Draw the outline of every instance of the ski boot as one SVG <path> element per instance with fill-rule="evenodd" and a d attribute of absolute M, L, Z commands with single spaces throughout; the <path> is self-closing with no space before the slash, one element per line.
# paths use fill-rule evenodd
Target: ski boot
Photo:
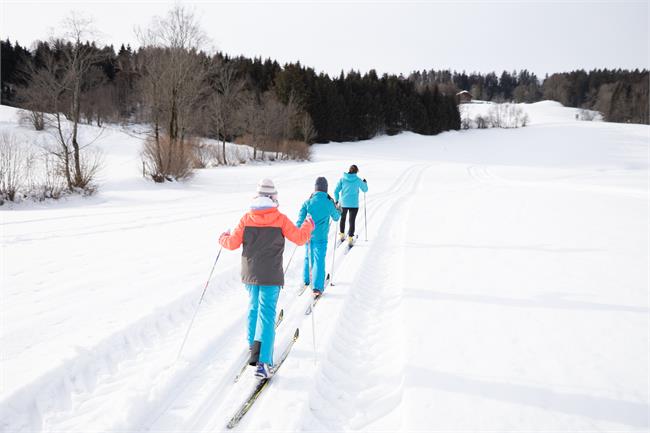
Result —
<path fill-rule="evenodd" d="M 338 234 L 340 243 L 343 243 L 345 239 L 345 233 L 343 232 L 341 232 Z"/>
<path fill-rule="evenodd" d="M 261 346 L 261 342 L 259 341 L 254 341 L 253 345 L 249 347 L 249 356 L 248 365 L 252 366 L 256 366 L 258 363 L 260 350 Z"/>
<path fill-rule="evenodd" d="M 352 236 L 348 236 L 348 246 L 351 247 L 353 246 L 354 242 L 354 237 Z"/>
<path fill-rule="evenodd" d="M 321 295 L 322 297 L 322 291 L 314 289 L 313 292 L 313 296 L 314 300 L 318 299 Z"/>
<path fill-rule="evenodd" d="M 273 375 L 274 371 L 272 366 L 268 364 L 264 363 L 257 363 L 257 367 L 255 373 L 255 377 L 259 378 L 260 379 L 270 379 Z"/>

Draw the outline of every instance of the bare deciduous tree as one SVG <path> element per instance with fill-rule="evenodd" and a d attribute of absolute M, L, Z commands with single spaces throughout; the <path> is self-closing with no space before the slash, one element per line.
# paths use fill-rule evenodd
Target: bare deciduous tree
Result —
<path fill-rule="evenodd" d="M 303 141 L 307 144 L 311 144 L 316 137 L 316 130 L 314 126 L 310 115 L 305 111 L 300 118 L 299 125 L 298 125 L 301 137 Z"/>
<path fill-rule="evenodd" d="M 69 190 L 75 188 L 88 189 L 96 171 L 95 163 L 88 165 L 81 151 L 89 144 L 80 142 L 79 129 L 82 113 L 82 95 L 89 82 L 89 75 L 102 56 L 99 50 L 87 41 L 94 33 L 91 20 L 72 14 L 63 23 L 64 37 L 50 41 L 53 50 L 48 50 L 37 66 L 33 64 L 28 72 L 29 78 L 29 86 L 25 93 L 33 119 L 37 122 L 50 120 L 55 130 L 54 134 L 58 145 L 56 149 L 52 149 L 53 153 L 59 160 Z M 62 113 L 66 113 L 66 119 L 62 119 Z"/>
<path fill-rule="evenodd" d="M 92 179 L 88 173 L 82 170 L 81 146 L 79 142 L 78 129 L 81 118 L 81 110 L 82 88 L 88 78 L 89 73 L 102 56 L 95 47 L 87 42 L 95 33 L 92 20 L 72 13 L 64 22 L 65 36 L 72 49 L 61 50 L 64 56 L 63 63 L 67 77 L 65 81 L 67 88 L 71 95 L 70 121 L 72 122 L 72 131 L 70 139 L 72 148 L 74 168 L 73 179 L 73 186 L 86 189 Z"/>
<path fill-rule="evenodd" d="M 153 142 L 146 141 L 144 155 L 153 157 L 148 163 L 153 180 L 181 179 L 189 174 L 185 167 L 191 165 L 192 154 L 185 142 L 191 135 L 190 127 L 193 114 L 197 111 L 200 100 L 207 92 L 208 60 L 198 50 L 204 41 L 205 37 L 193 13 L 179 5 L 173 8 L 165 18 L 155 18 L 149 28 L 138 32 L 143 48 L 140 55 L 140 66 L 143 73 L 141 80 L 142 91 L 145 104 L 148 108 L 145 117 L 152 126 Z M 169 171 L 177 168 L 179 172 Z M 158 149 L 151 149 L 152 145 Z"/>
<path fill-rule="evenodd" d="M 15 136 L 4 132 L 0 137 L 0 205 L 5 200 L 14 201 L 17 194 L 24 185 L 24 183 L 29 177 L 29 170 L 31 166 L 31 156 L 26 147 L 19 143 Z"/>
<path fill-rule="evenodd" d="M 62 119 L 66 93 L 70 87 L 70 76 L 67 72 L 66 65 L 56 58 L 53 51 L 49 51 L 45 57 L 41 59 L 43 65 L 39 68 L 32 66 L 29 75 L 29 85 L 25 93 L 29 108 L 35 116 L 39 113 L 50 112 L 52 116 L 48 118 L 54 128 L 54 137 L 58 144 L 57 148 L 50 148 L 51 154 L 56 156 L 60 162 L 63 175 L 68 189 L 72 190 L 74 184 L 71 172 L 71 150 L 69 136 L 64 130 L 65 119 Z M 53 41 L 54 45 L 63 45 L 62 41 Z"/>
<path fill-rule="evenodd" d="M 257 154 L 261 143 L 261 139 L 264 134 L 263 108 L 255 96 L 248 94 L 241 109 L 238 113 L 240 123 L 246 134 L 246 142 L 253 147 L 253 160 L 257 160 Z"/>
<path fill-rule="evenodd" d="M 227 165 L 226 148 L 226 139 L 230 138 L 236 133 L 238 125 L 237 120 L 237 113 L 244 102 L 244 81 L 236 77 L 236 72 L 232 65 L 226 64 L 220 67 L 216 77 L 215 83 L 216 91 L 213 95 L 210 102 L 210 110 L 212 129 L 222 141 L 222 164 Z"/>

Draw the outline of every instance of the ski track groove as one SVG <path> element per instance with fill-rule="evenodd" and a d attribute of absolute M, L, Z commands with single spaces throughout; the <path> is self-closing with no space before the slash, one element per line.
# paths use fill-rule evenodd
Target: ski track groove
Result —
<path fill-rule="evenodd" d="M 405 202 L 419 186 L 423 175 L 429 166 L 418 165 L 409 167 L 391 192 L 394 197 L 383 202 L 380 207 L 388 209 L 354 279 L 340 313 L 315 376 L 315 382 L 306 408 L 311 414 L 305 413 L 302 418 L 314 417 L 320 428 L 332 431 L 358 430 L 368 428 L 376 421 L 397 412 L 397 419 L 401 419 L 400 408 L 403 385 L 403 363 L 399 330 L 401 321 L 401 274 L 390 270 L 403 268 L 393 262 L 403 260 L 403 230 L 400 230 Z"/>
<path fill-rule="evenodd" d="M 0 425 L 9 427 L 9 431 L 21 431 L 21 425 L 25 428 L 27 414 L 31 405 L 36 404 L 39 409 L 42 424 L 29 426 L 28 431 L 48 431 L 50 422 L 68 423 L 66 419 L 74 416 L 72 402 L 79 400 L 80 406 L 91 399 L 98 399 L 113 387 L 133 376 L 132 369 L 137 375 L 137 370 L 142 361 L 158 354 L 161 345 L 171 345 L 174 353 L 180 343 L 181 332 L 185 330 L 198 299 L 194 290 L 165 306 L 158 309 L 104 339 L 92 348 L 78 348 L 77 355 L 54 368 L 24 387 L 7 396 L 2 402 L 4 408 L 0 421 Z M 209 314 L 218 309 L 220 300 L 225 296 L 230 296 L 239 277 L 239 268 L 229 267 L 214 278 L 219 282 L 213 285 L 204 298 L 204 313 Z M 30 395 L 30 390 L 35 387 L 61 395 L 63 400 L 56 407 L 44 406 L 24 398 L 23 394 Z M 215 335 L 213 342 L 229 336 L 231 323 L 224 323 L 225 333 Z M 93 377 L 92 371 L 97 379 L 83 379 L 89 375 Z M 210 351 L 210 345 L 202 351 Z"/>

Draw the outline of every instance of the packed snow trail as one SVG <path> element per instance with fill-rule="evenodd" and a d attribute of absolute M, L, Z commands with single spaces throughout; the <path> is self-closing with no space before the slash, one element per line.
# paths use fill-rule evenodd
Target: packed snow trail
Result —
<path fill-rule="evenodd" d="M 403 256 L 402 244 L 406 227 L 403 223 L 406 217 L 405 211 L 427 167 L 411 168 L 408 180 L 393 200 L 384 202 L 389 216 L 373 234 L 372 241 L 357 273 L 349 287 L 349 295 L 340 312 L 321 363 L 316 374 L 315 385 L 310 396 L 309 411 L 317 421 L 316 430 L 339 431 L 371 429 L 374 422 L 381 420 L 381 430 L 398 430 L 402 422 L 401 405 L 403 386 L 404 364 L 401 342 L 403 335 L 401 312 Z"/>

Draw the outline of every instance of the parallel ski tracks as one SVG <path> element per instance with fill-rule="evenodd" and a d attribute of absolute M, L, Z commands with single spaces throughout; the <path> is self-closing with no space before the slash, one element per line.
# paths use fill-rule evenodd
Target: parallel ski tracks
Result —
<path fill-rule="evenodd" d="M 384 219 L 387 215 L 382 210 L 397 203 L 412 190 L 413 186 L 418 184 L 423 172 L 430 166 L 426 164 L 414 164 L 403 171 L 388 190 L 373 195 L 372 200 L 368 207 L 369 214 L 374 216 L 381 215 Z M 226 413 L 215 416 L 214 412 L 222 405 L 228 393 L 222 386 L 216 386 L 202 405 L 204 409 L 194 420 L 190 425 L 184 426 L 183 430 L 204 431 L 223 428 L 222 423 L 232 414 Z M 293 306 L 294 301 L 290 307 L 284 306 L 288 323 L 285 329 L 291 330 L 300 325 L 308 316 L 298 313 L 301 317 L 299 321 L 295 318 L 293 322 L 289 318 L 294 315 L 296 310 Z M 343 265 L 346 255 L 338 254 L 336 258 L 335 271 Z M 333 230 L 338 230 L 335 222 L 330 230 L 330 237 Z M 357 227 L 362 228 L 363 221 L 357 219 Z M 297 260 L 298 265 L 294 264 L 292 266 L 302 266 L 302 262 Z M 254 408 L 248 416 L 254 416 Z M 372 220 L 376 224 L 382 220 Z M 357 232 L 363 233 L 361 229 Z M 298 303 L 302 308 L 302 303 Z"/>
<path fill-rule="evenodd" d="M 422 177 L 429 166 L 421 165 L 412 169 L 410 174 L 404 177 L 397 188 L 392 191 L 395 197 L 381 204 L 387 215 L 373 236 L 373 243 L 366 255 L 350 287 L 350 293 L 341 309 L 317 373 L 309 404 L 305 409 L 318 419 L 324 430 L 338 431 L 362 429 L 380 418 L 397 411 L 395 418 L 399 421 L 399 406 L 402 397 L 403 367 L 402 352 L 399 348 L 402 339 L 400 308 L 403 253 L 404 218 L 399 217 L 408 211 L 408 198 L 418 189 Z"/>
<path fill-rule="evenodd" d="M 174 430 L 201 431 L 214 427 L 215 411 L 221 406 L 233 385 L 233 381 L 243 361 L 236 354 L 237 350 L 224 351 L 224 347 L 242 347 L 243 332 L 237 332 L 237 328 L 243 325 L 239 318 L 224 325 L 216 336 L 199 353 L 192 364 L 184 365 L 177 371 L 161 372 L 161 377 L 172 374 L 162 386 L 169 394 L 156 396 L 156 400 L 149 402 L 147 412 L 130 422 L 128 427 L 133 430 L 144 431 L 166 430 L 172 425 Z M 426 166 L 425 164 L 414 164 L 403 171 L 387 190 L 372 195 L 372 200 L 368 202 L 368 215 L 372 217 L 370 229 L 371 241 L 374 236 L 373 228 L 382 224 L 382 220 L 389 216 L 387 210 L 408 194 L 409 186 L 417 182 Z M 285 318 L 279 333 L 292 332 L 305 320 L 304 310 L 309 302 L 309 296 L 296 296 L 297 285 L 284 287 L 283 304 L 278 306 L 284 308 Z M 173 337 L 175 332 L 169 332 L 155 347 L 145 348 L 131 356 L 157 356 L 160 344 L 174 346 Z M 109 384 L 121 382 L 123 374 L 133 374 L 137 365 L 131 365 L 127 373 L 122 369 L 115 369 L 115 377 L 107 378 Z M 288 274 L 296 277 L 302 273 L 294 271 L 302 267 L 302 260 L 294 260 Z M 337 253 L 334 271 L 344 265 L 347 255 Z M 358 217 L 359 239 L 365 236 L 363 220 Z M 219 413 L 218 418 L 225 423 L 230 413 Z M 205 383 L 205 377 L 218 378 L 216 382 L 209 385 Z M 183 416 L 179 417 L 174 409 L 181 405 Z M 214 314 L 209 304 L 203 314 Z M 330 235 L 337 229 L 337 224 L 332 224 Z M 179 216 L 192 218 L 188 209 L 187 214 Z M 254 407 L 248 417 L 254 417 Z M 183 321 L 179 326 L 186 326 Z M 369 247 L 375 249 L 370 242 Z M 280 337 L 277 342 L 282 344 Z M 366 245 L 360 241 L 360 245 Z"/>

